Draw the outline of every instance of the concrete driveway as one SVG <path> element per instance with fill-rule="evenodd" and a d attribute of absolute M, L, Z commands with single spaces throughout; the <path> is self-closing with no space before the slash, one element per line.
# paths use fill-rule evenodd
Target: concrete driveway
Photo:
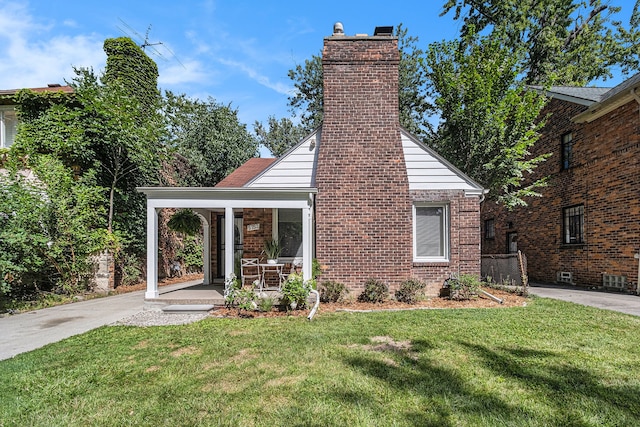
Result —
<path fill-rule="evenodd" d="M 0 360 L 8 359 L 18 354 L 36 349 L 48 344 L 110 324 L 140 312 L 144 310 L 144 290 L 129 293 L 94 299 L 12 315 L 6 315 L 0 318 Z M 162 293 L 201 282 L 198 280 L 167 286 L 161 288 Z"/>
<path fill-rule="evenodd" d="M 537 284 L 532 283 L 529 290 L 530 294 L 542 297 L 556 299 L 604 309 L 616 311 L 633 315 L 640 316 L 640 296 L 622 293 L 608 292 L 588 290 L 582 288 Z"/>

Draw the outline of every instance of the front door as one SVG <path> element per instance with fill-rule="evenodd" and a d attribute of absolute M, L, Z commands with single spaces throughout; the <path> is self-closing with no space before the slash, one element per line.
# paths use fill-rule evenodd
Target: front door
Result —
<path fill-rule="evenodd" d="M 225 215 L 217 215 L 217 278 L 225 278 L 225 226 Z M 234 268 L 236 277 L 240 277 L 240 265 L 243 253 L 243 218 L 241 214 L 236 214 L 234 221 Z"/>

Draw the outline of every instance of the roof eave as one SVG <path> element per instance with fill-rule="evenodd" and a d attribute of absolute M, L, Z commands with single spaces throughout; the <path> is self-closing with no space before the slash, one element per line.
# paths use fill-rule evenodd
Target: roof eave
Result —
<path fill-rule="evenodd" d="M 592 104 L 588 109 L 572 118 L 573 123 L 589 123 L 628 103 L 634 100 L 634 99 L 640 103 L 640 98 L 636 91 L 636 90 L 640 84 L 635 86 L 634 86 L 627 91 L 619 93 L 612 97 L 605 100 L 605 101 Z"/>

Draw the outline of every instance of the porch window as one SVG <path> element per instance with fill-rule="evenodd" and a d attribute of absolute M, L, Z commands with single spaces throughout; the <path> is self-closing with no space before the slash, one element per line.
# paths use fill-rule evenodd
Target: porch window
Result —
<path fill-rule="evenodd" d="M 0 148 L 6 148 L 10 147 L 13 143 L 15 138 L 17 127 L 17 117 L 15 111 L 11 108 L 0 108 Z"/>
<path fill-rule="evenodd" d="M 414 244 L 414 261 L 419 262 L 446 262 L 449 258 L 449 209 L 447 204 L 420 204 L 414 206 L 413 210 L 414 218 L 413 224 Z"/>
<path fill-rule="evenodd" d="M 286 258 L 302 258 L 302 211 L 299 209 L 278 209 L 276 213 L 277 227 L 274 229 L 277 230 L 277 236 L 274 236 L 280 241 L 282 248 L 281 257 Z"/>
<path fill-rule="evenodd" d="M 578 205 L 563 209 L 563 220 L 564 238 L 563 242 L 566 244 L 579 244 L 584 243 L 584 205 Z"/>

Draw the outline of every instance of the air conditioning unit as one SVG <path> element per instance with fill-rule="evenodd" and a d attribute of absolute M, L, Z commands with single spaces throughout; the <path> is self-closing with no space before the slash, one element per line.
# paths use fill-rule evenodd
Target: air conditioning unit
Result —
<path fill-rule="evenodd" d="M 557 274 L 556 282 L 560 283 L 564 283 L 574 285 L 572 274 L 571 272 L 562 272 L 558 271 Z"/>
<path fill-rule="evenodd" d="M 603 274 L 603 280 L 602 285 L 606 288 L 612 288 L 618 290 L 626 290 L 626 276 Z"/>

